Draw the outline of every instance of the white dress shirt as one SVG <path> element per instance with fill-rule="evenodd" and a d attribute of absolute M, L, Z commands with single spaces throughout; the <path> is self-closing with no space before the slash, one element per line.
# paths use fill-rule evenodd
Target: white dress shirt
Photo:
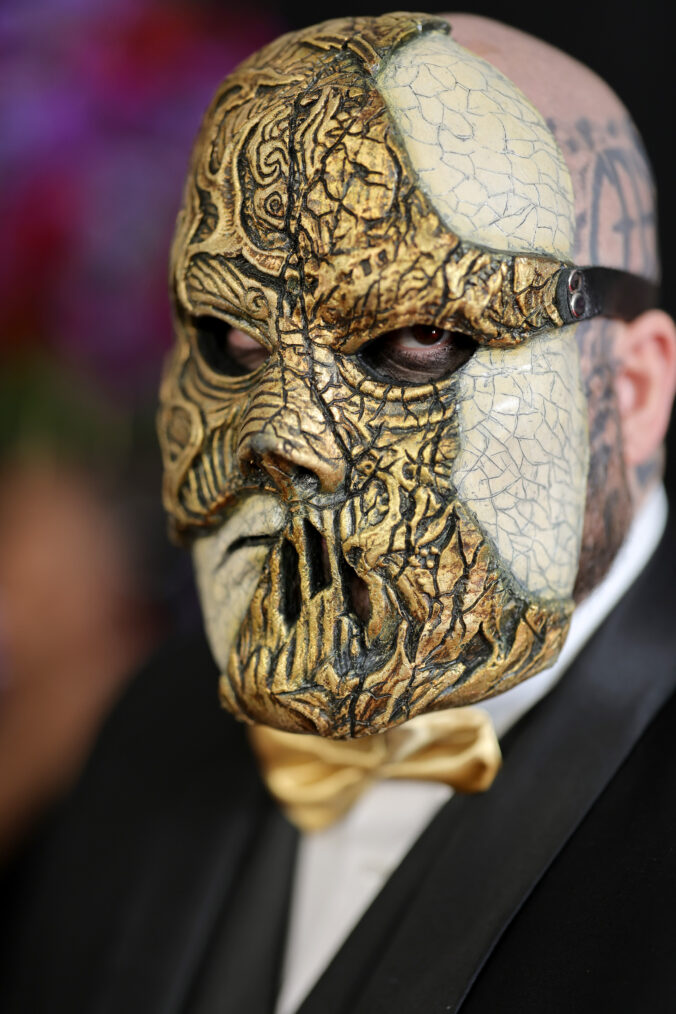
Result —
<path fill-rule="evenodd" d="M 346 815 L 324 831 L 302 834 L 297 855 L 281 988 L 275 1014 L 293 1014 L 394 870 L 443 804 L 454 794 L 447 785 L 417 781 L 391 780 L 379 782 L 362 795 Z M 491 714 L 499 738 L 553 687 L 581 649 L 633 582 L 653 554 L 666 526 L 667 504 L 664 488 L 660 486 L 650 495 L 633 522 L 629 532 L 605 579 L 575 611 L 562 653 L 552 667 L 499 696 L 480 704 Z"/>

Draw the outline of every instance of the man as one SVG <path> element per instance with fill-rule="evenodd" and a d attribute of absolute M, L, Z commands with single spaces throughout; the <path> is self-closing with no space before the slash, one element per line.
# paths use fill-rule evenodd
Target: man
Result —
<path fill-rule="evenodd" d="M 255 724 L 252 739 L 267 779 L 296 824 L 325 828 L 299 837 L 263 789 L 243 729 L 213 713 L 213 667 L 199 645 L 173 647 L 140 679 L 111 721 L 79 789 L 14 876 L 6 910 L 18 912 L 6 966 L 10 1009 L 209 1011 L 618 1010 L 668 1010 L 674 1005 L 668 923 L 674 883 L 669 859 L 675 775 L 670 746 L 674 670 L 668 599 L 674 552 L 660 537 L 666 511 L 659 487 L 662 443 L 676 380 L 676 332 L 670 319 L 652 306 L 657 269 L 649 173 L 638 140 L 617 99 L 591 73 L 545 45 L 497 24 L 466 16 L 439 19 L 403 14 L 330 23 L 275 43 L 226 80 L 208 113 L 195 152 L 172 259 L 178 342 L 163 383 L 160 428 L 166 467 L 165 499 L 175 531 L 190 539 L 225 706 Z M 498 777 L 482 711 L 457 706 L 487 700 L 504 748 Z M 442 785 L 418 781 L 412 764 L 440 759 Z M 365 767 L 366 775 L 346 799 L 325 787 Z M 390 771 L 402 762 L 403 782 L 378 781 L 371 743 Z M 427 735 L 439 718 L 448 725 L 440 740 Z"/>

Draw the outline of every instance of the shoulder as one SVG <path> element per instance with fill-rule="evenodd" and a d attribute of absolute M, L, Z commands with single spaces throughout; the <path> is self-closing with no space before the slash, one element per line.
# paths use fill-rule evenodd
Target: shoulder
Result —
<path fill-rule="evenodd" d="M 546 1009 L 552 1014 L 568 1012 L 671 1010 L 676 1006 L 676 986 L 673 980 L 673 943 L 676 931 L 676 693 L 671 694 L 570 839 L 566 843 L 502 937 L 466 1000 L 466 1014 L 488 1010 L 496 995 L 503 997 L 503 1014 L 530 1014 Z M 664 646 L 670 645 L 669 668 L 676 668 L 672 631 L 664 631 Z M 646 675 L 638 654 L 634 678 L 640 682 Z M 652 635 L 659 636 L 658 625 L 652 626 Z M 604 707 L 598 700 L 590 706 Z"/>
<path fill-rule="evenodd" d="M 676 1008 L 672 953 L 676 927 L 676 690 L 676 626 L 673 619 L 673 576 L 676 571 L 674 526 L 670 525 L 654 555 L 582 653 L 578 667 L 586 693 L 563 712 L 554 692 L 545 706 L 562 716 L 566 756 L 559 772 L 579 768 L 578 755 L 582 750 L 591 769 L 606 765 L 613 726 L 620 711 L 631 741 L 620 763 L 582 819 L 561 844 L 543 876 L 538 878 L 507 926 L 466 998 L 462 1014 L 473 1014 L 493 1009 L 496 995 L 501 997 L 500 1012 L 520 1014 L 614 1011 L 672 1010 Z M 534 841 L 547 830 L 548 810 L 534 806 L 527 834 Z M 576 790 L 562 775 L 546 787 L 552 798 Z M 574 672 L 563 679 L 558 697 L 566 698 L 566 685 Z M 647 726 L 640 715 L 652 714 Z"/>

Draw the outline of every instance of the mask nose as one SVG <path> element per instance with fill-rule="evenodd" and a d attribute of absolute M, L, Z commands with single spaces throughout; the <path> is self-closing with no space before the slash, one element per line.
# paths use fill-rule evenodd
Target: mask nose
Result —
<path fill-rule="evenodd" d="M 335 493 L 345 480 L 346 459 L 329 410 L 318 390 L 317 372 L 309 358 L 300 355 L 294 347 L 283 346 L 279 357 L 270 361 L 244 412 L 239 429 L 237 448 L 238 463 L 243 476 L 271 479 L 285 499 L 317 493 Z"/>
<path fill-rule="evenodd" d="M 345 457 L 327 410 L 307 378 L 296 372 L 283 376 L 281 370 L 271 369 L 265 382 L 260 385 L 246 409 L 241 422 L 237 446 L 237 457 L 240 471 L 245 478 L 262 480 L 268 485 L 270 479 L 285 498 L 336 492 L 344 481 L 346 469 Z"/>
<path fill-rule="evenodd" d="M 301 494 L 308 495 L 335 492 L 345 476 L 341 458 L 321 455 L 297 442 L 279 438 L 270 433 L 263 432 L 250 435 L 241 440 L 238 447 L 239 468 L 245 478 L 269 477 L 284 497 Z"/>

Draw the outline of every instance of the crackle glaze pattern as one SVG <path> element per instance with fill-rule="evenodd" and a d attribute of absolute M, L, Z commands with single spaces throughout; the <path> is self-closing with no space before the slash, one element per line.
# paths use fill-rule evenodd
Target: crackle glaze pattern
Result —
<path fill-rule="evenodd" d="M 568 170 L 553 136 L 539 113 L 512 82 L 487 62 L 464 49 L 444 34 L 425 34 L 395 51 L 375 80 L 401 132 L 413 168 L 419 173 L 420 183 L 447 226 L 460 236 L 471 236 L 476 242 L 498 250 L 543 252 L 566 259 L 572 255 L 575 222 L 572 184 Z"/>
<path fill-rule="evenodd" d="M 546 335 L 513 350 L 480 348 L 458 377 L 459 451 L 450 477 L 460 499 L 471 508 L 483 530 L 491 537 L 499 554 L 516 578 L 534 595 L 570 597 L 577 572 L 580 538 L 580 505 L 584 500 L 588 462 L 587 443 L 587 406 L 581 390 L 577 346 L 572 338 L 562 341 L 560 335 Z"/>
<path fill-rule="evenodd" d="M 417 14 L 334 21 L 284 37 L 251 58 L 223 83 L 206 116 L 196 145 L 173 250 L 172 271 L 176 309 L 176 342 L 162 384 L 159 426 L 165 465 L 164 499 L 176 533 L 194 541 L 194 553 L 210 639 L 222 671 L 221 694 L 225 705 L 245 720 L 340 738 L 375 733 L 430 709 L 468 703 L 507 688 L 544 667 L 562 647 L 571 610 L 568 574 L 543 582 L 535 549 L 523 568 L 523 543 L 503 536 L 473 477 L 478 428 L 470 402 L 478 368 L 510 373 L 500 365 L 550 362 L 550 370 L 531 369 L 536 394 L 522 405 L 543 413 L 536 433 L 556 475 L 583 469 L 583 454 L 570 461 L 563 414 L 553 423 L 546 401 L 563 384 L 575 402 L 575 356 L 571 336 L 558 314 L 554 298 L 561 262 L 556 251 L 496 252 L 450 230 L 424 188 L 375 78 L 394 48 L 446 34 L 447 23 Z M 451 329 L 474 338 L 478 351 L 463 368 L 434 382 L 408 385 L 384 381 L 366 367 L 361 353 L 376 336 L 414 322 Z M 252 373 L 233 377 L 213 368 L 200 352 L 199 323 L 206 315 L 242 329 L 268 351 L 267 360 Z M 536 474 L 515 517 L 537 525 L 540 540 L 559 538 L 563 521 L 547 516 L 557 495 L 536 515 L 526 513 Z M 482 421 L 486 440 L 501 439 L 497 418 Z M 578 542 L 585 479 L 576 473 L 571 487 L 579 494 Z M 565 519 L 575 529 L 572 506 Z"/>

